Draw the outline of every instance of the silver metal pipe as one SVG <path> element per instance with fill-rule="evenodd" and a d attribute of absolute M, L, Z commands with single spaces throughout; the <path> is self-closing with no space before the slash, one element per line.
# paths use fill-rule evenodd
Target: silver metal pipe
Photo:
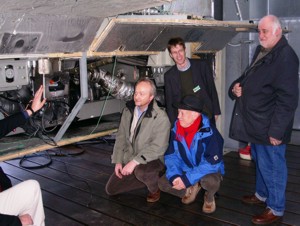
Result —
<path fill-rule="evenodd" d="M 117 99 L 119 99 L 127 101 L 132 99 L 134 91 L 134 84 L 127 82 L 116 76 L 113 76 L 108 72 L 104 70 L 100 69 L 94 69 L 93 72 L 90 72 L 89 77 L 90 81 L 100 84 L 102 88 L 110 94 Z"/>

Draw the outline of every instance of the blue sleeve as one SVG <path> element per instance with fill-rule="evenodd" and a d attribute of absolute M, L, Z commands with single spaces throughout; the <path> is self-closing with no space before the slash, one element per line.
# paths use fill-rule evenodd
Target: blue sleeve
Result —
<path fill-rule="evenodd" d="M 211 125 L 212 132 L 213 132 L 212 136 L 210 136 L 204 139 L 203 141 L 205 144 L 205 148 L 204 157 L 209 163 L 214 165 L 223 161 L 223 151 L 224 141 L 221 135 L 214 125 Z"/>
<path fill-rule="evenodd" d="M 211 128 L 213 132 L 212 136 L 203 139 L 204 144 L 200 143 L 198 144 L 203 145 L 204 145 L 205 150 L 201 158 L 201 160 L 197 167 L 190 168 L 190 170 L 186 172 L 182 179 L 186 186 L 192 185 L 199 181 L 203 177 L 208 174 L 220 172 L 223 176 L 225 172 L 223 160 L 223 145 L 224 141 L 222 137 L 218 131 L 213 125 Z"/>
<path fill-rule="evenodd" d="M 223 162 L 218 163 L 214 165 L 208 163 L 204 158 L 198 166 L 193 168 L 185 174 L 182 178 L 183 181 L 187 187 L 194 184 L 199 181 L 201 180 L 201 178 L 208 174 L 220 172 L 222 174 L 224 174 L 224 167 Z"/>
<path fill-rule="evenodd" d="M 184 164 L 178 153 L 177 154 L 174 145 L 175 135 L 172 131 L 170 141 L 167 151 L 166 150 L 164 158 L 166 169 L 166 176 L 168 180 L 169 180 L 171 184 L 173 180 L 178 177 L 181 177 L 183 173 L 181 168 L 182 164 Z"/>

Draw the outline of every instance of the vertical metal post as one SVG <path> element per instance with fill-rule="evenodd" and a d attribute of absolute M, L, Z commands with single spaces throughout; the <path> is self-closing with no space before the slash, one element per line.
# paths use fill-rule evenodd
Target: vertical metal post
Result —
<path fill-rule="evenodd" d="M 241 22 L 243 20 L 241 11 L 238 0 L 235 0 L 235 4 L 237 9 L 237 14 L 239 17 Z"/>
<path fill-rule="evenodd" d="M 87 66 L 86 53 L 85 51 L 82 55 L 82 57 L 80 59 L 80 87 L 81 95 L 80 99 L 79 99 L 69 115 L 54 138 L 55 143 L 56 142 L 60 140 L 63 136 L 66 131 L 84 104 L 88 97 L 88 85 Z"/>

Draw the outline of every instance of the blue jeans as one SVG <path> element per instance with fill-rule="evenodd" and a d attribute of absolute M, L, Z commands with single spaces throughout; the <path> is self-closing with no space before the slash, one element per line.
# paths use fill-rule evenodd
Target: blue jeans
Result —
<path fill-rule="evenodd" d="M 256 191 L 255 195 L 261 200 L 266 202 L 267 207 L 271 209 L 274 215 L 279 216 L 283 216 L 285 208 L 285 193 L 287 181 L 287 169 L 285 156 L 286 146 L 285 144 L 280 145 L 276 146 L 271 145 L 267 145 L 251 144 L 251 153 L 252 157 L 255 162 L 256 166 Z"/>

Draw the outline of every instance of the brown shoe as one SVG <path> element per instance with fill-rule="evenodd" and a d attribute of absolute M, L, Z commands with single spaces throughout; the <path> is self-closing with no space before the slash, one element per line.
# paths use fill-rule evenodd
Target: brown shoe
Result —
<path fill-rule="evenodd" d="M 188 204 L 192 203 L 195 199 L 197 195 L 201 188 L 200 184 L 198 183 L 194 184 L 196 185 L 191 186 L 186 189 L 186 193 L 184 197 L 183 197 L 181 201 L 183 202 L 181 203 Z"/>
<path fill-rule="evenodd" d="M 242 201 L 243 203 L 250 204 L 260 204 L 264 203 L 264 202 L 260 200 L 254 195 L 251 195 L 247 196 L 243 196 Z"/>
<path fill-rule="evenodd" d="M 208 202 L 207 199 L 207 193 L 205 193 L 204 198 L 204 202 L 202 210 L 203 212 L 209 214 L 215 212 L 216 208 L 215 200 L 213 196 L 213 200 L 212 202 Z"/>
<path fill-rule="evenodd" d="M 280 216 L 276 216 L 272 213 L 271 209 L 267 208 L 266 209 L 261 215 L 254 216 L 252 219 L 252 223 L 259 225 L 265 225 L 270 224 L 280 219 L 282 217 Z"/>
<path fill-rule="evenodd" d="M 160 198 L 160 191 L 158 188 L 157 192 L 153 193 L 149 193 L 147 197 L 147 202 L 153 203 L 158 201 Z"/>

